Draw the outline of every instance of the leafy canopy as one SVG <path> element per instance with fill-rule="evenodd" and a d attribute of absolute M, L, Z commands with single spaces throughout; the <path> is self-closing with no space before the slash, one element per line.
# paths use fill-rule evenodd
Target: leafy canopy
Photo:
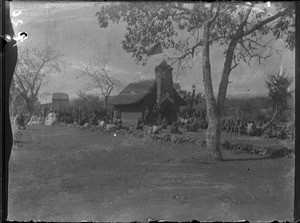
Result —
<path fill-rule="evenodd" d="M 270 99 L 272 103 L 272 105 L 275 110 L 284 111 L 289 109 L 290 108 L 289 103 L 289 98 L 290 100 L 293 96 L 293 90 L 290 89 L 293 82 L 293 78 L 285 75 L 286 72 L 283 72 L 281 75 L 279 71 L 277 74 L 273 74 L 268 76 L 268 78 L 265 83 L 267 88 L 268 88 L 268 94 Z"/>
<path fill-rule="evenodd" d="M 117 3 L 109 3 L 100 9 L 102 10 L 96 13 L 99 24 L 101 28 L 106 28 L 110 22 L 126 24 L 127 31 L 122 42 L 123 49 L 131 54 L 137 63 L 146 64 L 148 57 L 148 52 L 150 45 L 161 42 L 167 58 L 173 62 L 179 64 L 183 68 L 190 67 L 192 59 L 198 54 L 202 43 L 201 35 L 205 23 L 214 15 L 218 8 L 218 16 L 212 24 L 209 42 L 223 48 L 225 54 L 227 49 L 223 46 L 229 45 L 230 41 L 238 36 L 233 36 L 238 30 L 246 15 L 248 7 L 251 7 L 251 11 L 243 28 L 240 34 L 234 56 L 234 60 L 236 64 L 242 60 L 250 65 L 251 59 L 257 59 L 258 62 L 271 56 L 271 53 L 275 50 L 270 43 L 274 38 L 270 40 L 270 34 L 277 39 L 281 38 L 285 41 L 288 48 L 293 49 L 295 37 L 295 14 L 294 3 L 290 2 L 278 3 L 272 3 L 272 8 L 263 3 L 250 3 L 224 2 L 206 3 L 202 2 L 194 3 L 168 2 L 121 2 Z"/>

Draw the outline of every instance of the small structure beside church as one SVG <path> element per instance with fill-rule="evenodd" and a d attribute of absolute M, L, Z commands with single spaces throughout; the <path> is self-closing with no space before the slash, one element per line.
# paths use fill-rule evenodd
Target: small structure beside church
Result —
<path fill-rule="evenodd" d="M 140 118 L 144 119 L 144 113 L 147 107 L 150 111 L 154 106 L 158 106 L 158 111 L 162 119 L 166 118 L 169 123 L 171 123 L 177 120 L 177 114 L 180 106 L 185 106 L 187 103 L 180 96 L 173 87 L 172 67 L 168 65 L 164 60 L 162 63 L 158 65 L 155 69 L 155 79 L 142 81 L 135 83 L 131 83 L 116 96 L 112 97 L 109 102 L 111 104 L 114 106 L 114 110 L 119 112 L 121 116 L 122 122 L 136 122 L 140 116 Z"/>
<path fill-rule="evenodd" d="M 52 109 L 59 112 L 63 113 L 68 111 L 69 107 L 69 95 L 64 93 L 53 93 L 52 96 L 52 103 L 49 103 L 41 104 L 41 109 L 49 111 L 51 109 Z"/>
<path fill-rule="evenodd" d="M 55 110 L 63 113 L 68 111 L 69 103 L 69 98 L 68 94 L 62 93 L 53 93 L 52 98 L 52 108 Z"/>

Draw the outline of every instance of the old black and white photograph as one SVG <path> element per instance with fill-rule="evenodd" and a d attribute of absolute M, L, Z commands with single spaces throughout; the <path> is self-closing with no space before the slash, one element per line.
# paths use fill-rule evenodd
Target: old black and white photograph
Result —
<path fill-rule="evenodd" d="M 201 221 L 294 221 L 295 129 L 295 2 L 191 2 L 171 1 L 153 2 L 139 1 L 135 2 L 33 1 L 5 1 L 7 32 L 0 37 L 5 43 L 3 51 L 8 62 L 5 69 L 7 91 L 6 154 L 8 160 L 7 210 L 3 213 L 9 221 L 100 222 Z"/>

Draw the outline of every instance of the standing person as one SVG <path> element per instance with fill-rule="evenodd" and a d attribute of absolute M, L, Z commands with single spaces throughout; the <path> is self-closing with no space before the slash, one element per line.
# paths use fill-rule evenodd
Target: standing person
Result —
<path fill-rule="evenodd" d="M 253 131 L 252 135 L 255 136 L 257 135 L 257 128 L 255 123 L 253 119 L 252 121 L 253 127 L 252 126 L 253 130 Z"/>
<path fill-rule="evenodd" d="M 163 129 L 166 129 L 167 127 L 167 123 L 168 125 L 167 120 L 165 116 L 161 122 L 161 125 Z"/>
<path fill-rule="evenodd" d="M 250 121 L 249 120 L 247 127 L 247 135 L 252 136 L 253 134 L 253 123 Z"/>
<path fill-rule="evenodd" d="M 257 136 L 261 136 L 263 131 L 262 128 L 263 128 L 263 124 L 264 123 L 260 122 L 258 127 L 257 128 Z"/>
<path fill-rule="evenodd" d="M 146 106 L 143 116 L 144 116 L 143 119 L 144 122 L 147 126 L 149 123 L 149 111 L 148 106 Z"/>
<path fill-rule="evenodd" d="M 96 108 L 93 112 L 93 114 L 90 120 L 90 125 L 97 125 L 97 120 L 98 122 L 97 117 L 97 113 Z"/>
<path fill-rule="evenodd" d="M 224 118 L 221 125 L 221 130 L 224 131 L 225 129 L 226 124 L 226 120 Z"/>
<path fill-rule="evenodd" d="M 182 134 L 181 130 L 180 132 L 178 126 L 178 122 L 173 122 L 171 126 L 171 128 L 170 133 L 175 134 Z"/>
<path fill-rule="evenodd" d="M 151 120 L 152 118 L 151 122 L 154 124 L 155 124 L 157 120 L 158 112 L 156 106 L 154 105 L 152 109 L 151 116 Z"/>
<path fill-rule="evenodd" d="M 116 111 L 116 117 L 115 115 L 116 119 L 116 120 L 120 120 L 121 118 L 121 112 L 118 108 Z"/>
<path fill-rule="evenodd" d="M 139 117 L 137 123 L 136 129 L 139 130 L 143 130 L 144 123 L 143 122 L 141 118 L 142 117 Z"/>
<path fill-rule="evenodd" d="M 239 133 L 239 126 L 240 120 L 239 119 L 235 122 L 234 131 L 234 135 L 238 135 Z"/>
<path fill-rule="evenodd" d="M 228 120 L 227 127 L 226 125 L 226 130 L 227 134 L 229 134 L 231 126 L 231 120 Z"/>
<path fill-rule="evenodd" d="M 159 123 L 158 120 L 153 127 L 153 134 L 160 134 L 162 131 L 162 127 Z"/>
<path fill-rule="evenodd" d="M 238 135 L 242 135 L 243 133 L 243 124 L 242 120 L 240 120 L 238 126 Z"/>
<path fill-rule="evenodd" d="M 229 132 L 228 132 L 230 135 L 233 127 L 234 121 L 232 120 L 230 120 L 229 127 Z"/>

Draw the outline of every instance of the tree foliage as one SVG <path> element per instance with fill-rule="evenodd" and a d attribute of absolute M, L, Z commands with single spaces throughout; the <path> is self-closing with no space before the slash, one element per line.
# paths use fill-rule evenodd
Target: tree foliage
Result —
<path fill-rule="evenodd" d="M 272 10 L 262 4 L 243 3 L 237 2 L 217 3 L 207 3 L 201 2 L 197 3 L 165 2 L 122 2 L 109 4 L 105 6 L 96 14 L 100 27 L 104 28 L 108 26 L 109 22 L 118 23 L 125 23 L 127 31 L 122 42 L 122 46 L 126 52 L 131 53 L 136 62 L 144 64 L 147 63 L 149 46 L 158 42 L 161 42 L 164 49 L 170 51 L 164 56 L 178 66 L 178 71 L 191 66 L 192 58 L 198 55 L 200 49 L 203 44 L 203 40 L 202 36 L 204 24 L 213 17 L 214 13 L 218 10 L 218 14 L 211 26 L 211 31 L 209 41 L 211 45 L 215 44 L 223 49 L 226 55 L 227 48 L 222 46 L 228 46 L 233 39 L 236 39 L 238 43 L 235 50 L 234 57 L 235 65 L 242 61 L 250 65 L 251 61 L 255 58 L 259 62 L 270 57 L 273 52 L 277 50 L 272 47 L 272 39 L 267 38 L 271 32 L 275 38 L 282 38 L 290 49 L 294 49 L 295 31 L 295 24 L 294 3 L 272 3 Z M 278 18 L 278 22 L 272 22 Z"/>
<path fill-rule="evenodd" d="M 86 114 L 87 116 L 91 116 L 96 109 L 99 113 L 103 113 L 105 109 L 104 101 L 96 94 L 88 94 L 84 92 L 80 91 L 75 99 L 71 100 L 70 105 L 71 112 L 81 115 Z"/>
<path fill-rule="evenodd" d="M 88 77 L 92 84 L 87 88 L 92 89 L 99 89 L 101 97 L 103 97 L 105 101 L 105 108 L 107 109 L 108 104 L 108 100 L 113 90 L 117 88 L 122 86 L 122 82 L 118 79 L 112 76 L 112 70 L 110 70 L 107 66 L 107 64 L 109 60 L 109 58 L 105 58 L 101 60 L 99 57 L 94 57 L 94 61 L 87 63 L 89 64 L 84 65 L 80 68 L 80 72 L 86 77 Z"/>
<path fill-rule="evenodd" d="M 12 115 L 20 113 L 25 113 L 26 111 L 26 105 L 23 98 L 21 96 L 17 90 L 14 83 L 14 80 L 12 80 L 12 84 L 10 89 L 9 102 L 9 107 L 10 115 Z"/>
<path fill-rule="evenodd" d="M 39 92 L 41 87 L 45 82 L 45 78 L 52 73 L 59 72 L 61 71 L 60 66 L 63 61 L 60 58 L 63 56 L 50 46 L 48 46 L 43 49 L 33 48 L 29 49 L 27 48 L 21 51 L 19 55 L 17 66 L 15 71 L 14 80 L 14 87 L 19 95 L 24 101 L 26 105 L 26 109 L 29 114 L 34 113 L 35 104 L 38 100 Z"/>
<path fill-rule="evenodd" d="M 205 101 L 204 96 L 201 92 L 195 93 L 195 88 L 194 84 L 192 87 L 192 91 L 184 90 L 183 90 L 178 82 L 176 83 L 174 83 L 174 88 L 178 93 L 187 103 L 186 107 L 185 105 L 184 111 L 191 115 L 194 113 L 192 112 L 205 112 Z"/>
<path fill-rule="evenodd" d="M 276 115 L 284 113 L 286 111 L 291 109 L 289 102 L 293 95 L 294 90 L 290 89 L 293 82 L 293 78 L 291 77 L 286 76 L 286 72 L 285 71 L 281 74 L 279 71 L 278 73 L 269 75 L 267 80 L 266 80 L 265 84 L 268 90 L 268 95 L 270 99 L 274 111 L 274 115 L 272 119 L 273 120 L 274 119 Z"/>

